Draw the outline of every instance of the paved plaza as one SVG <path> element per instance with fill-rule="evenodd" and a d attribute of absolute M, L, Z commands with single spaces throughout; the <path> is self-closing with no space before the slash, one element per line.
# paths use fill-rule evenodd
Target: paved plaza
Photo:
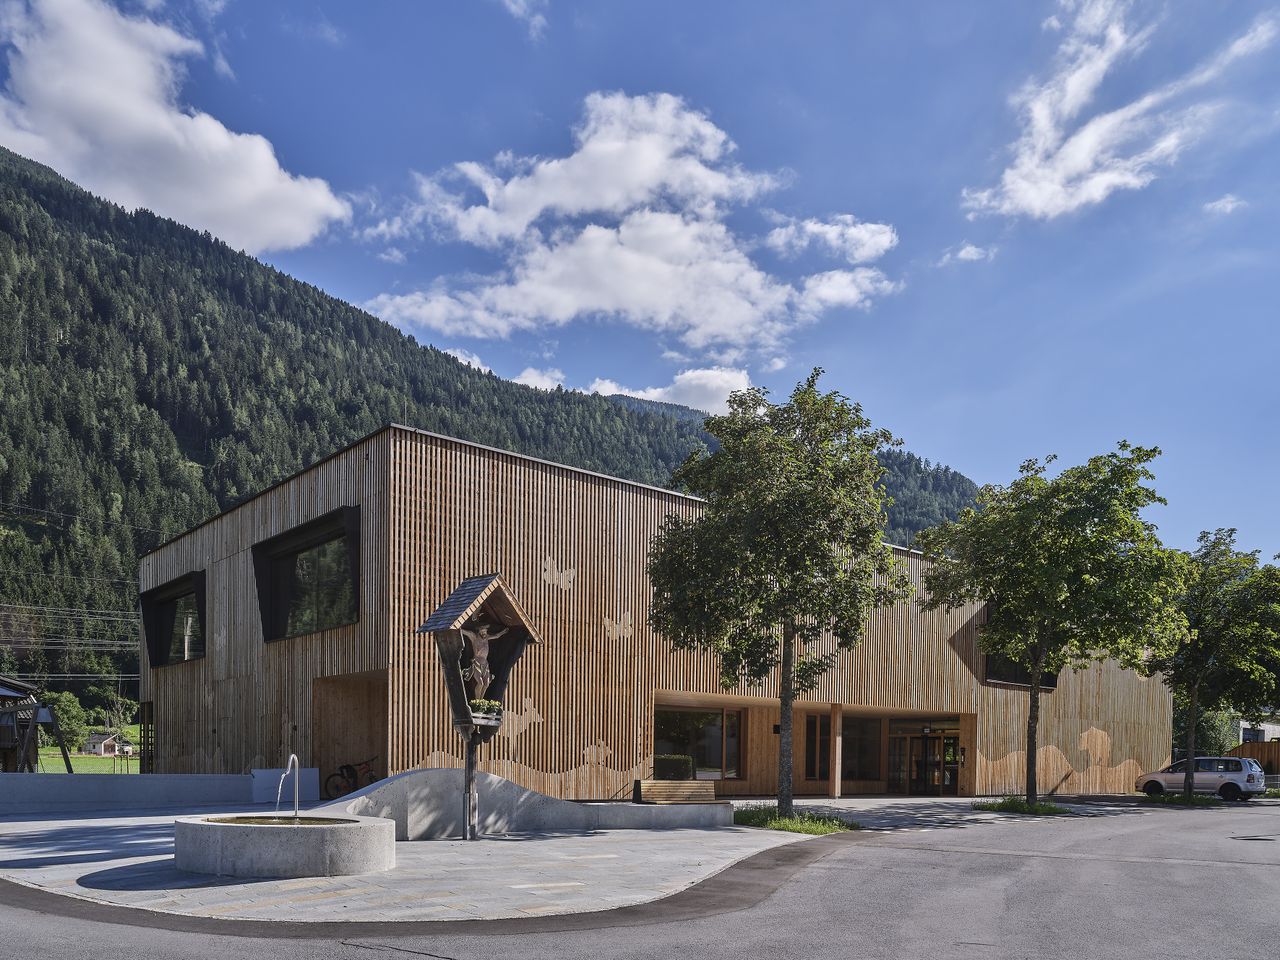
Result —
<path fill-rule="evenodd" d="M 122 814 L 30 816 L 0 824 L 0 877 L 62 895 L 164 913 L 232 919 L 332 922 L 502 919 L 608 910 L 666 898 L 756 853 L 809 839 L 796 834 L 736 827 L 701 830 L 620 830 L 508 836 L 471 843 L 455 840 L 397 843 L 397 867 L 384 873 L 352 877 L 247 880 L 188 874 L 173 867 L 173 819 L 194 811 L 173 809 Z M 917 832 L 980 824 L 1026 822 L 1024 818 L 974 811 L 968 798 L 861 798 L 798 800 L 801 809 L 840 816 L 874 832 Z M 1082 815 L 1142 812 L 1122 803 L 1075 806 Z M 251 807 L 200 811 L 205 814 L 247 812 Z"/>
<path fill-rule="evenodd" d="M 456 920 L 505 918 L 602 910 L 641 903 L 673 894 L 745 857 L 776 846 L 803 840 L 799 835 L 735 827 L 706 830 L 622 830 L 510 836 L 471 842 L 448 840 L 397 843 L 397 867 L 382 873 L 347 877 L 243 880 L 182 873 L 172 865 L 174 811 L 48 820 L 30 818 L 0 825 L 0 877 L 68 896 L 167 913 L 239 919 L 314 921 Z M 244 807 L 215 813 L 247 812 Z"/>

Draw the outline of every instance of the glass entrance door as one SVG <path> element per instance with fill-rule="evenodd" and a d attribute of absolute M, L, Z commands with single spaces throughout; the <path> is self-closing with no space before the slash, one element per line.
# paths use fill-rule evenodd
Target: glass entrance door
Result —
<path fill-rule="evenodd" d="M 942 750 L 941 737 L 933 736 L 916 736 L 910 738 L 910 772 L 909 793 L 919 795 L 936 795 L 941 793 L 943 775 Z"/>
<path fill-rule="evenodd" d="M 962 762 L 957 718 L 938 718 L 891 720 L 888 725 L 888 792 L 918 795 L 958 795 L 958 782 Z"/>

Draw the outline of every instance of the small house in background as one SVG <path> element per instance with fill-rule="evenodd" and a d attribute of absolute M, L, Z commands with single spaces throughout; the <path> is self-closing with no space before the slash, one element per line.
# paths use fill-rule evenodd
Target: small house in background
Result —
<path fill-rule="evenodd" d="M 101 756 L 132 756 L 134 752 L 134 745 L 123 736 L 105 733 L 93 733 L 88 736 L 82 748 L 83 753 Z"/>

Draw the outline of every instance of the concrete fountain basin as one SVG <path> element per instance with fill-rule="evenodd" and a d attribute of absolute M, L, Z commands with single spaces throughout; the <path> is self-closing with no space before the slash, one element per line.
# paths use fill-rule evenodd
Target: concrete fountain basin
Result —
<path fill-rule="evenodd" d="M 182 871 L 223 876 L 262 878 L 289 878 L 358 875 L 388 870 L 395 866 L 395 821 L 383 818 L 359 816 L 340 817 L 247 815 L 181 818 L 175 821 L 175 866 Z"/>

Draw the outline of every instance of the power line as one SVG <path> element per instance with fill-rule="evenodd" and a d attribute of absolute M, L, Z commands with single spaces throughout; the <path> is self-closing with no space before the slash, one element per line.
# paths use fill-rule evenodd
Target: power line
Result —
<path fill-rule="evenodd" d="M 135 680 L 140 679 L 140 674 L 112 673 L 103 674 L 87 673 L 18 673 L 10 676 L 14 679 L 25 681 L 88 679 L 102 679 Z"/>
<path fill-rule="evenodd" d="M 0 506 L 40 514 L 74 520 L 82 520 L 88 523 L 96 523 L 111 524 L 137 530 L 164 535 L 165 531 L 161 529 L 132 524 L 125 521 L 106 518 L 89 518 L 78 514 L 74 514 L 34 507 L 29 505 L 0 501 Z"/>
<path fill-rule="evenodd" d="M 20 577 L 39 580 L 53 578 L 73 580 L 87 582 L 98 582 L 120 584 L 137 589 L 137 581 L 132 579 L 83 576 L 61 573 L 41 571 L 17 570 L 7 572 L 1 575 L 5 578 Z"/>
<path fill-rule="evenodd" d="M 94 619 L 123 620 L 137 621 L 138 617 L 137 611 L 126 609 L 61 607 L 44 606 L 16 603 L 0 602 L 0 608 L 6 607 L 46 613 L 55 616 L 64 615 L 86 615 Z"/>

